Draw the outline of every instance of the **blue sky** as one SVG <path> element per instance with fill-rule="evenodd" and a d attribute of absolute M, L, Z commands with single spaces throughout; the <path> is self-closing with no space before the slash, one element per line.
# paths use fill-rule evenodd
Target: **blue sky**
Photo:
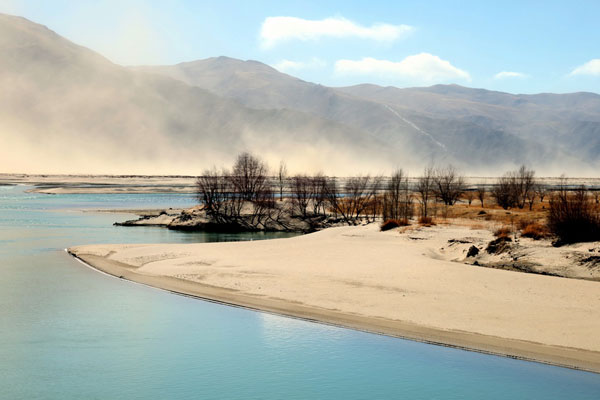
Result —
<path fill-rule="evenodd" d="M 171 64 L 222 55 L 238 58 L 259 60 L 300 78 L 330 86 L 341 86 L 367 82 L 401 87 L 451 83 L 517 93 L 600 91 L 600 1 L 594 1 L 369 1 L 202 1 L 180 0 L 147 1 L 135 0 L 55 0 L 0 0 L 0 12 L 20 15 L 42 24 L 73 41 L 93 49 L 119 64 Z"/>

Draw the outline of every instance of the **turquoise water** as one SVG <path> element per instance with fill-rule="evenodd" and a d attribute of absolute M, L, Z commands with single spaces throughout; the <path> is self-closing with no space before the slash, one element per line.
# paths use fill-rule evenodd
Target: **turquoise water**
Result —
<path fill-rule="evenodd" d="M 177 232 L 159 228 L 113 227 L 112 222 L 132 216 L 81 212 L 85 208 L 139 208 L 192 205 L 193 196 L 175 195 L 43 195 L 23 193 L 23 187 L 0 187 L 0 399 L 566 399 L 600 399 L 600 375 L 374 335 L 200 301 L 106 276 L 84 266 L 66 254 L 63 249 L 76 244 L 120 242 L 193 242 L 268 238 L 268 235 L 215 235 Z"/>

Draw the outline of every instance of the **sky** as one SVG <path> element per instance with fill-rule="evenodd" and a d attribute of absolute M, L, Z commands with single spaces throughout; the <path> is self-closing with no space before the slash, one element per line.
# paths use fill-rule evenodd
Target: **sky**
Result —
<path fill-rule="evenodd" d="M 117 0 L 0 0 L 0 12 L 23 16 L 48 27 L 66 38 L 100 53 L 115 63 L 126 65 L 161 65 L 219 56 L 258 60 L 299 78 L 329 86 L 345 86 L 364 83 L 405 87 L 450 83 L 515 93 L 565 92 L 587 91 L 600 93 L 600 1 L 397 1 L 287 1 Z"/>

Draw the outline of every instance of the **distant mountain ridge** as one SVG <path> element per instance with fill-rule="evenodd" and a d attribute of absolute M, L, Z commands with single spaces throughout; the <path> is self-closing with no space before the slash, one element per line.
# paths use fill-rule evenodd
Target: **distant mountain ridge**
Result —
<path fill-rule="evenodd" d="M 431 161 L 441 163 L 450 162 L 463 167 L 492 172 L 497 169 L 525 162 L 557 174 L 562 164 L 580 168 L 594 168 L 600 160 L 600 152 L 593 150 L 600 148 L 600 96 L 592 93 L 517 95 L 480 89 L 473 89 L 455 85 L 436 85 L 431 87 L 403 89 L 366 84 L 339 88 L 331 88 L 307 82 L 280 72 L 271 67 L 256 61 L 245 61 L 224 57 L 217 57 L 170 66 L 137 67 L 146 71 L 169 76 L 191 85 L 203 88 L 221 96 L 234 99 L 252 108 L 294 108 L 370 132 L 401 154 L 408 153 L 398 148 L 410 149 L 409 153 L 425 162 Z M 406 157 L 409 164 L 414 162 Z"/>
<path fill-rule="evenodd" d="M 244 61 L 226 57 L 218 57 L 167 66 L 122 67 L 86 48 L 76 45 L 44 27 L 22 18 L 0 14 L 0 140 L 11 145 L 0 150 L 0 169 L 13 172 L 178 173 L 199 174 L 203 168 L 228 164 L 237 151 L 250 150 L 264 156 L 274 166 L 280 158 L 287 160 L 291 170 L 323 171 L 330 174 L 385 173 L 398 166 L 418 171 L 428 163 L 452 163 L 470 173 L 499 173 L 524 162 L 548 175 L 570 170 L 593 171 L 600 162 L 600 96 L 592 93 L 518 95 L 450 85 L 403 89 L 366 84 L 340 88 L 331 88 L 298 79 L 257 61 Z M 33 169 L 31 159 L 38 159 L 40 164 Z"/>

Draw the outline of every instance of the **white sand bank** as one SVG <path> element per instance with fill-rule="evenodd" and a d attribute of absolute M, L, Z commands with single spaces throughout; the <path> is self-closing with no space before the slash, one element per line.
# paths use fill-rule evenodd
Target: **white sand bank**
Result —
<path fill-rule="evenodd" d="M 397 231 L 379 232 L 377 226 L 332 228 L 313 234 L 287 239 L 248 242 L 140 245 L 104 245 L 82 246 L 69 249 L 71 253 L 97 268 L 114 275 L 173 291 L 244 306 L 376 332 L 585 369 L 600 372 L 600 283 L 478 267 L 461 263 L 470 244 L 448 243 L 450 239 L 492 240 L 489 231 L 455 227 L 430 227 L 401 234 Z"/>

